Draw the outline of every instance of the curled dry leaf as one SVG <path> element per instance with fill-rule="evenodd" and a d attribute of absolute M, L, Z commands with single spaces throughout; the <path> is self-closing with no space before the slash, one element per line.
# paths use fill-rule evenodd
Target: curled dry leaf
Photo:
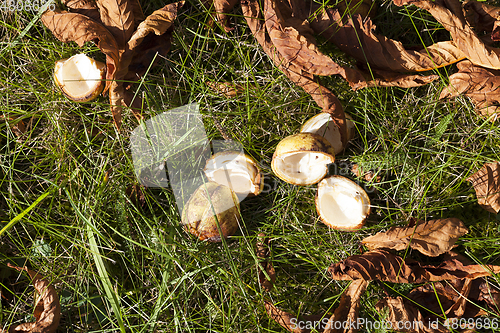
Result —
<path fill-rule="evenodd" d="M 489 5 L 481 1 L 470 0 L 464 3 L 465 18 L 468 24 L 473 27 L 476 32 L 492 32 L 494 29 L 494 25 L 497 20 L 500 16 L 500 8 L 495 6 Z"/>
<path fill-rule="evenodd" d="M 488 313 L 475 305 L 479 303 L 480 289 L 480 285 L 484 283 L 485 279 L 478 279 L 472 280 L 467 278 L 454 280 L 429 283 L 418 287 L 412 290 L 408 295 L 408 297 L 431 313 L 444 313 L 447 317 L 454 318 L 461 318 L 459 317 L 471 318 L 487 314 Z"/>
<path fill-rule="evenodd" d="M 447 219 L 441 219 L 426 221 L 418 221 L 415 226 L 399 227 L 391 227 L 387 232 L 380 232 L 375 235 L 366 238 L 362 240 L 362 244 L 366 246 L 370 250 L 384 248 L 396 250 L 404 250 L 409 246 L 425 255 L 433 257 L 438 256 L 452 249 L 457 239 L 468 232 L 462 221 L 456 218 L 449 218 Z"/>
<path fill-rule="evenodd" d="M 364 78 L 359 72 L 352 69 L 340 66 L 329 57 L 320 52 L 316 45 L 312 30 L 307 21 L 302 21 L 292 18 L 291 9 L 284 3 L 280 0 L 265 0 L 265 8 L 264 15 L 266 27 L 272 42 L 282 57 L 287 61 L 293 64 L 302 71 L 315 75 L 321 75 L 325 76 L 338 74 L 342 76 L 356 88 L 359 82 L 365 82 Z"/>
<path fill-rule="evenodd" d="M 481 277 L 490 276 L 491 274 L 500 272 L 500 266 L 465 265 L 456 258 L 449 259 L 444 261 L 439 266 L 429 265 L 423 265 L 415 260 L 404 259 L 385 250 L 373 250 L 360 255 L 355 255 L 348 258 L 341 262 L 331 265 L 328 269 L 334 280 L 348 280 L 363 279 L 368 281 L 373 280 L 378 280 L 396 283 L 421 283 L 435 281 L 469 278 L 473 279 Z"/>
<path fill-rule="evenodd" d="M 468 59 L 475 65 L 493 69 L 500 69 L 500 49 L 485 44 L 483 40 L 479 38 L 475 31 L 466 21 L 461 4 L 458 0 L 450 0 L 437 2 L 426 0 L 392 0 L 398 6 L 411 4 L 416 6 L 429 12 L 445 29 L 449 31 L 455 44 L 465 56 Z"/>
<path fill-rule="evenodd" d="M 450 84 L 441 92 L 440 99 L 445 98 L 451 98 L 463 94 L 472 99 L 476 107 L 476 109 L 480 114 L 493 120 L 497 119 L 500 112 L 500 71 L 476 66 L 471 62 L 467 60 L 460 62 L 457 66 L 460 72 L 450 75 Z"/>
<path fill-rule="evenodd" d="M 300 321 L 312 323 L 316 323 L 316 331 L 324 333 L 356 333 L 359 325 L 344 325 L 339 330 L 337 323 L 356 323 L 358 319 L 359 310 L 361 298 L 369 283 L 363 280 L 354 280 L 342 294 L 340 299 L 340 303 L 330 318 L 326 321 L 327 315 L 314 315 L 301 317 Z M 268 315 L 284 328 L 293 333 L 307 333 L 311 332 L 311 325 L 296 325 L 299 321 L 295 316 L 288 312 L 279 309 L 270 302 L 266 300 L 265 305 Z"/>
<path fill-rule="evenodd" d="M 394 328 L 396 332 L 419 333 L 440 333 L 451 332 L 439 322 L 431 322 L 423 316 L 421 312 L 414 306 L 412 302 L 401 297 L 391 298 L 393 297 L 388 297 L 379 301 L 376 305 L 377 311 L 382 312 L 384 308 L 388 308 L 389 310 L 388 316 L 386 320 L 390 323 L 389 326 Z M 400 324 L 401 323 L 409 323 L 407 328 L 397 330 Z"/>
<path fill-rule="evenodd" d="M 36 305 L 34 313 L 36 320 L 34 323 L 26 323 L 18 325 L 9 329 L 8 333 L 33 333 L 37 332 L 44 333 L 51 333 L 55 332 L 59 324 L 61 313 L 61 308 L 58 296 L 53 286 L 38 273 L 25 267 L 19 267 L 9 264 L 8 266 L 19 271 L 25 271 L 28 273 L 37 292 L 40 296 L 40 300 Z"/>
<path fill-rule="evenodd" d="M 266 291 L 270 291 L 273 287 L 276 279 L 276 275 L 274 267 L 271 260 L 269 260 L 269 239 L 263 234 L 259 234 L 259 239 L 257 243 L 256 250 L 256 255 L 259 260 L 258 271 L 258 277 L 259 283 L 262 289 Z"/>
<path fill-rule="evenodd" d="M 472 175 L 466 180 L 471 182 L 475 189 L 479 204 L 488 211 L 496 214 L 500 212 L 500 162 L 485 163 L 482 168 Z"/>
<path fill-rule="evenodd" d="M 332 114 L 332 119 L 339 128 L 341 135 L 341 142 L 345 145 L 348 140 L 345 115 L 341 103 L 335 95 L 327 89 L 315 81 L 313 75 L 303 71 L 292 63 L 287 62 L 273 44 L 269 36 L 266 32 L 261 15 L 260 7 L 257 0 L 243 0 L 241 3 L 244 15 L 251 30 L 254 36 L 267 54 L 278 68 L 293 82 L 304 89 L 324 111 Z"/>
<path fill-rule="evenodd" d="M 368 285 L 367 281 L 360 279 L 353 281 L 341 296 L 340 303 L 326 325 L 325 329 L 322 333 L 353 333 L 357 332 L 358 325 L 347 325 L 339 330 L 335 324 L 338 322 L 345 323 L 351 323 L 358 322 L 358 317 L 361 298 L 365 291 Z"/>
<path fill-rule="evenodd" d="M 375 27 L 370 18 L 363 19 L 359 14 L 348 18 L 346 23 L 342 23 L 342 16 L 336 8 L 317 7 L 311 25 L 315 32 L 323 36 L 333 43 L 342 51 L 363 63 L 367 63 L 375 68 L 394 73 L 407 72 L 422 72 L 449 65 L 465 58 L 465 54 L 451 42 L 440 42 L 427 47 L 419 51 L 407 50 L 400 41 L 393 40 L 381 35 L 374 33 Z M 414 80 L 423 80 L 420 85 L 425 84 L 438 77 L 434 76 L 428 78 L 412 75 Z M 409 86 L 411 79 L 403 80 L 404 76 L 399 73 L 399 79 Z M 421 82 L 416 81 L 412 84 L 415 86 Z"/>

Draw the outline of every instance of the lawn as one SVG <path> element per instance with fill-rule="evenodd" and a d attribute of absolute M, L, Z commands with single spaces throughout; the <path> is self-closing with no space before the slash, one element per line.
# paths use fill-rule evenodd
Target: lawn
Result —
<path fill-rule="evenodd" d="M 143 198 L 136 195 L 138 187 L 130 147 L 130 135 L 139 124 L 130 110 L 124 109 L 122 130 L 114 127 L 107 96 L 84 104 L 72 103 L 59 92 L 52 78 L 55 61 L 82 52 L 104 62 L 104 55 L 90 42 L 81 49 L 74 43 L 61 43 L 44 27 L 34 11 L 0 9 L 0 328 L 33 320 L 35 292 L 27 276 L 7 267 L 7 263 L 29 266 L 51 281 L 59 294 L 63 313 L 58 332 L 280 332 L 284 329 L 266 315 L 264 299 L 271 299 L 277 306 L 297 314 L 316 314 L 335 309 L 348 281 L 333 281 L 326 270 L 330 264 L 363 252 L 360 240 L 392 226 L 405 226 L 412 218 L 426 220 L 453 217 L 461 219 L 470 231 L 458 241 L 456 251 L 478 263 L 500 265 L 500 218 L 479 207 L 474 189 L 466 179 L 485 163 L 500 160 L 500 130 L 497 124 L 480 117 L 466 96 L 446 101 L 437 99 L 456 68 L 452 65 L 435 71 L 442 79 L 421 87 L 408 89 L 375 87 L 352 91 L 342 77 L 324 77 L 323 84 L 334 92 L 356 124 L 356 137 L 338 157 L 330 171 L 360 181 L 370 196 L 372 211 L 363 229 L 355 232 L 333 231 L 320 222 L 314 205 L 315 186 L 301 187 L 288 184 L 274 176 L 270 166 L 275 147 L 283 137 L 298 132 L 304 121 L 321 111 L 308 94 L 288 80 L 272 63 L 252 35 L 238 5 L 230 18 L 235 29 L 227 34 L 220 27 L 208 28 L 210 14 L 196 1 L 187 1 L 175 22 L 171 51 L 134 86 L 146 105 L 145 119 L 183 105 L 198 102 L 208 139 L 222 140 L 224 135 L 235 140 L 259 163 L 265 178 L 265 192 L 240 203 L 243 222 L 237 234 L 219 244 L 199 241 L 182 228 L 172 188 L 141 188 Z M 449 34 L 426 13 L 413 7 L 396 7 L 389 1 L 379 3 L 374 21 L 381 33 L 413 46 L 449 39 Z M 385 295 L 405 295 L 413 285 L 371 282 L 361 302 L 360 317 L 375 321 L 384 319 L 374 306 Z M 255 246 L 259 232 L 271 238 L 271 255 L 277 274 L 275 289 L 268 293 L 259 288 Z M 242 87 L 240 95 L 228 97 L 214 90 L 207 82 L 232 82 Z M 354 163 L 379 175 L 380 182 L 364 183 L 349 171 Z M 320 38 L 319 48 L 342 65 L 353 61 Z M 140 1 L 146 15 L 165 5 L 163 1 Z M 407 254 L 419 259 L 425 259 L 410 250 Z M 490 282 L 497 287 L 499 281 L 491 277 Z"/>

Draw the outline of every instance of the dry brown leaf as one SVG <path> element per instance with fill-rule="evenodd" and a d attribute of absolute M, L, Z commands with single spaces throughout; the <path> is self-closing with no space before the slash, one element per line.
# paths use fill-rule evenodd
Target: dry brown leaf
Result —
<path fill-rule="evenodd" d="M 266 291 L 270 291 L 273 287 L 276 279 L 276 275 L 274 267 L 272 263 L 269 259 L 269 239 L 263 234 L 259 234 L 259 239 L 256 246 L 256 255 L 259 260 L 258 273 L 258 277 L 259 283 L 262 289 Z M 266 278 L 266 273 L 269 278 L 271 279 Z"/>
<path fill-rule="evenodd" d="M 464 2 L 465 18 L 468 24 L 473 27 L 476 32 L 487 32 L 491 33 L 494 28 L 494 24 L 500 16 L 500 8 L 495 6 L 489 5 L 482 1 L 468 0 L 470 1 Z"/>
<path fill-rule="evenodd" d="M 8 333 L 51 333 L 55 332 L 59 324 L 61 313 L 61 308 L 58 296 L 53 286 L 46 280 L 42 278 L 40 274 L 25 267 L 18 267 L 8 263 L 8 266 L 19 271 L 25 271 L 28 273 L 37 292 L 40 296 L 40 301 L 36 304 L 34 314 L 36 321 L 35 323 L 26 323 L 18 325 L 9 329 Z"/>
<path fill-rule="evenodd" d="M 378 34 L 374 33 L 375 27 L 370 18 L 363 19 L 359 14 L 348 18 L 346 23 L 342 23 L 342 17 L 338 9 L 323 7 L 316 7 L 311 25 L 315 32 L 323 36 L 333 43 L 342 51 L 363 63 L 367 63 L 376 68 L 392 72 L 416 72 L 427 71 L 454 63 L 466 57 L 452 42 L 439 42 L 418 51 L 408 50 L 399 42 Z M 426 80 L 425 84 L 429 79 L 420 79 Z"/>
<path fill-rule="evenodd" d="M 378 280 L 396 283 L 420 283 L 445 280 L 451 280 L 469 278 L 473 279 L 486 276 L 500 272 L 500 266 L 465 265 L 457 259 L 450 259 L 443 261 L 439 266 L 427 265 L 423 265 L 415 260 L 404 259 L 385 250 L 373 250 L 360 255 L 355 255 L 348 258 L 341 262 L 331 265 L 328 269 L 334 280 L 350 280 L 363 279 L 368 281 L 373 280 Z"/>
<path fill-rule="evenodd" d="M 482 279 L 478 288 L 479 290 L 479 294 L 477 298 L 480 301 L 485 301 L 491 311 L 497 314 L 500 314 L 500 291 L 498 287 L 493 287 L 486 279 Z"/>
<path fill-rule="evenodd" d="M 173 23 L 177 16 L 178 11 L 183 5 L 185 1 L 181 1 L 173 4 L 167 5 L 160 9 L 155 11 L 144 20 L 139 25 L 127 43 L 130 50 L 136 50 L 143 40 L 147 36 L 152 33 L 158 36 L 162 35 L 166 32 L 172 27 Z"/>
<path fill-rule="evenodd" d="M 357 323 L 361 298 L 369 282 L 362 280 L 354 280 L 342 294 L 340 299 L 340 303 L 331 317 L 326 321 L 327 315 L 318 315 L 304 316 L 299 318 L 288 312 L 281 310 L 276 307 L 269 301 L 265 301 L 265 305 L 268 315 L 284 328 L 293 333 L 307 333 L 311 332 L 313 324 L 316 324 L 315 328 L 318 332 L 327 333 L 353 333 L 357 332 L 357 325 L 345 325 L 345 327 L 335 329 L 337 323 Z"/>
<path fill-rule="evenodd" d="M 293 16 L 304 20 L 311 17 L 310 26 L 315 32 L 331 40 L 348 54 L 352 55 L 362 62 L 367 60 L 364 50 L 353 44 L 362 35 L 361 39 L 368 41 L 370 52 L 366 52 L 369 57 L 375 59 L 375 63 L 385 63 L 384 69 L 378 68 L 372 64 L 370 69 L 357 70 L 349 69 L 348 73 L 355 73 L 345 77 L 353 89 L 357 89 L 372 86 L 391 87 L 395 86 L 403 88 L 415 87 L 427 84 L 439 78 L 439 75 L 430 75 L 404 74 L 392 71 L 392 67 L 403 72 L 410 70 L 402 66 L 397 67 L 397 59 L 404 64 L 408 61 L 408 68 L 413 61 L 414 65 L 423 59 L 428 58 L 426 50 L 418 51 L 406 51 L 400 43 L 372 33 L 368 27 L 374 28 L 369 20 L 361 22 L 358 14 L 354 20 L 346 15 L 342 16 L 337 9 L 321 7 L 315 3 L 307 4 L 300 0 L 291 0 L 293 9 Z M 429 59 L 426 63 L 436 67 L 436 62 L 442 65 L 439 61 L 445 56 L 451 57 L 451 63 L 457 60 L 450 56 L 445 49 L 441 53 L 432 51 L 434 47 L 430 47 L 430 54 L 438 59 Z M 460 52 L 456 47 L 444 45 L 444 49 L 450 48 L 450 52 Z M 391 49 L 397 57 L 391 54 L 383 48 Z M 359 29 L 359 23 L 365 30 Z M 344 24 L 341 19 L 348 21 Z M 427 69 L 417 68 L 422 71 Z M 365 79 L 360 79 L 360 74 Z M 376 50 L 380 54 L 374 54 Z"/>
<path fill-rule="evenodd" d="M 379 311 L 384 307 L 389 307 L 389 320 L 395 328 L 398 322 L 412 322 L 425 324 L 421 326 L 416 326 L 409 330 L 402 330 L 405 332 L 449 332 L 448 328 L 444 327 L 445 320 L 438 318 L 444 316 L 448 319 L 448 325 L 452 325 L 454 321 L 460 322 L 464 325 L 471 322 L 463 321 L 458 321 L 462 318 L 468 319 L 489 314 L 476 305 L 483 301 L 482 294 L 483 287 L 498 295 L 497 290 L 493 290 L 486 287 L 487 283 L 485 279 L 466 279 L 436 282 L 426 284 L 413 289 L 408 295 L 408 299 L 399 298 L 387 298 L 378 302 L 376 306 Z M 428 316 L 424 316 L 414 304 L 418 304 Z"/>
<path fill-rule="evenodd" d="M 450 218 L 446 219 L 441 219 L 426 221 L 418 221 L 415 226 L 399 227 L 391 227 L 387 232 L 380 232 L 375 235 L 366 238 L 362 240 L 362 244 L 366 246 L 370 250 L 384 248 L 396 250 L 400 251 L 405 249 L 409 246 L 425 255 L 433 257 L 438 256 L 452 249 L 457 239 L 468 232 L 462 221 L 456 218 Z"/>
<path fill-rule="evenodd" d="M 471 318 L 488 314 L 484 311 L 475 305 L 479 303 L 480 287 L 486 281 L 483 279 L 459 279 L 455 280 L 429 283 L 418 287 L 412 290 L 407 296 L 431 313 L 444 313 L 447 317 L 456 318 L 464 317 Z"/>
<path fill-rule="evenodd" d="M 70 12 L 78 13 L 88 17 L 96 21 L 97 22 L 102 23 L 100 19 L 99 9 L 98 9 L 97 5 L 94 0 L 67 0 L 61 2 L 67 6 Z"/>
<path fill-rule="evenodd" d="M 500 212 L 500 162 L 485 163 L 482 168 L 472 175 L 466 180 L 471 182 L 475 189 L 479 204 L 485 209 L 490 212 L 497 214 Z"/>
<path fill-rule="evenodd" d="M 429 320 L 425 318 L 417 308 L 413 305 L 411 301 L 405 300 L 401 297 L 392 298 L 388 297 L 381 300 L 376 304 L 376 309 L 382 313 L 384 308 L 388 308 L 389 312 L 387 320 L 390 324 L 385 326 L 392 327 L 395 332 L 420 333 L 441 333 L 450 332 L 447 328 L 442 325 L 442 319 L 441 323 L 437 322 L 433 322 L 429 323 Z M 406 323 L 407 328 L 403 327 Z"/>
<path fill-rule="evenodd" d="M 455 45 L 459 48 L 472 63 L 478 66 L 486 67 L 492 69 L 500 69 L 500 49 L 487 45 L 477 35 L 470 25 L 467 22 L 463 13 L 463 8 L 458 0 L 449 0 L 437 2 L 426 0 L 392 0 L 398 6 L 411 4 L 427 11 L 450 33 Z"/>
<path fill-rule="evenodd" d="M 460 72 L 450 75 L 450 84 L 441 93 L 440 98 L 451 98 L 463 94 L 472 99 L 476 106 L 476 110 L 482 115 L 489 118 L 493 121 L 497 119 L 500 112 L 499 106 L 500 104 L 500 71 L 485 68 L 473 65 L 469 60 L 460 62 L 457 66 Z"/>
<path fill-rule="evenodd" d="M 271 40 L 276 49 L 287 62 L 291 63 L 302 71 L 315 75 L 320 75 L 324 76 L 333 75 L 340 75 L 346 79 L 354 89 L 359 88 L 366 85 L 364 77 L 357 71 L 347 67 L 340 66 L 329 57 L 320 52 L 316 45 L 312 30 L 307 21 L 301 21 L 291 17 L 291 9 L 280 0 L 265 0 L 265 10 L 264 12 L 265 24 Z"/>
<path fill-rule="evenodd" d="M 365 77 L 369 82 L 367 86 L 393 87 L 408 88 L 418 87 L 424 85 L 428 84 L 438 79 L 440 75 L 430 74 L 432 75 L 409 74 L 404 74 L 377 69 L 373 68 L 371 73 L 365 70 Z M 377 75 L 376 77 L 373 77 L 373 73 Z"/>
<path fill-rule="evenodd" d="M 358 317 L 361 298 L 365 291 L 368 285 L 367 281 L 360 279 L 358 280 L 354 280 L 344 292 L 341 296 L 339 305 L 336 309 L 334 313 L 330 318 L 323 333 L 353 333 L 357 332 L 358 325 L 351 326 L 350 323 L 358 323 Z M 349 323 L 345 328 L 336 328 L 335 323 L 339 322 L 344 323 Z"/>
<path fill-rule="evenodd" d="M 267 54 L 278 68 L 293 82 L 305 90 L 325 112 L 332 114 L 335 124 L 339 127 L 341 135 L 341 139 L 344 144 L 348 142 L 345 115 L 341 103 L 335 95 L 323 86 L 315 82 L 312 74 L 304 72 L 292 64 L 287 62 L 276 49 L 272 43 L 269 36 L 265 33 L 265 27 L 262 20 L 259 4 L 257 0 L 243 0 L 241 3 L 244 15 L 251 30 L 254 36 Z"/>
<path fill-rule="evenodd" d="M 135 21 L 132 1 L 124 0 L 96 0 L 96 3 L 99 9 L 101 21 L 108 30 L 114 36 L 120 50 L 124 52 L 125 45 L 132 35 L 134 31 L 134 25 Z"/>

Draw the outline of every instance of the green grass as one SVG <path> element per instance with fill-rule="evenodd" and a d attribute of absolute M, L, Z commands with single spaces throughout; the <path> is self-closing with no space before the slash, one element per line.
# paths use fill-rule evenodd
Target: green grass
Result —
<path fill-rule="evenodd" d="M 63 97 L 52 83 L 53 62 L 82 51 L 103 61 L 103 55 L 90 43 L 80 50 L 75 43 L 62 44 L 30 12 L 0 13 L 0 175 L 0 324 L 4 327 L 33 319 L 34 292 L 27 278 L 6 267 L 7 262 L 33 267 L 53 282 L 60 296 L 63 312 L 59 332 L 280 332 L 284 330 L 267 316 L 262 301 L 268 296 L 282 309 L 309 314 L 335 309 L 347 283 L 330 279 L 326 270 L 330 264 L 362 252 L 359 240 L 391 226 L 405 225 L 409 219 L 460 218 L 471 231 L 459 241 L 457 251 L 484 264 L 500 264 L 499 222 L 496 216 L 478 207 L 475 192 L 465 179 L 485 163 L 500 159 L 500 131 L 497 125 L 480 118 L 466 97 L 444 102 L 437 99 L 454 67 L 441 70 L 443 80 L 415 89 L 371 88 L 354 92 L 338 77 L 324 78 L 325 85 L 335 92 L 356 123 L 357 137 L 337 159 L 337 173 L 346 174 L 351 162 L 375 170 L 382 179 L 370 193 L 372 212 L 365 227 L 354 234 L 330 230 L 318 220 L 314 204 L 315 187 L 301 188 L 284 183 L 273 175 L 269 164 L 276 145 L 283 137 L 297 132 L 303 122 L 320 111 L 312 99 L 277 70 L 252 37 L 238 7 L 235 12 L 233 33 L 207 29 L 208 16 L 195 1 L 186 3 L 177 20 L 171 52 L 145 78 L 139 92 L 148 108 L 146 119 L 189 102 L 198 102 L 209 139 L 223 139 L 214 119 L 258 161 L 266 177 L 266 193 L 242 202 L 243 229 L 225 242 L 215 244 L 197 241 L 181 228 L 172 189 L 144 189 L 145 206 L 140 210 L 126 194 L 127 188 L 136 184 L 128 136 L 138 124 L 130 111 L 124 110 L 124 124 L 121 133 L 114 128 L 106 96 L 87 104 L 74 104 Z M 382 32 L 410 44 L 440 40 L 448 35 L 425 13 L 383 3 L 375 20 Z M 259 231 L 272 237 L 272 257 L 278 276 L 275 289 L 269 295 L 259 290 L 254 249 Z M 380 316 L 373 305 L 385 295 L 383 284 L 371 283 L 361 303 L 361 317 L 376 320 Z M 245 88 L 242 94 L 231 99 L 212 92 L 205 81 L 236 82 Z M 393 295 L 408 293 L 412 286 L 386 284 L 385 290 Z M 160 1 L 143 2 L 146 15 L 165 4 Z M 15 125 L 23 121 L 27 130 L 18 136 Z M 349 60 L 338 54 L 339 62 Z"/>

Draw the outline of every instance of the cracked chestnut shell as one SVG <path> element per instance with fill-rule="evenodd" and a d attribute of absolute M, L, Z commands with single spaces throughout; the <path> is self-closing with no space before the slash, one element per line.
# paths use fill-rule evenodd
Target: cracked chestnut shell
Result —
<path fill-rule="evenodd" d="M 239 222 L 241 218 L 239 207 L 239 201 L 234 191 L 224 185 L 213 182 L 208 182 L 198 187 L 187 202 L 183 209 L 181 221 L 187 231 L 196 236 L 201 240 L 206 240 L 214 242 L 222 241 L 221 239 L 233 235 L 238 229 Z M 221 233 L 219 232 L 218 223 Z"/>
<path fill-rule="evenodd" d="M 298 133 L 287 137 L 280 141 L 277 146 L 272 158 L 271 167 L 274 173 L 281 179 L 289 183 L 302 186 L 315 184 L 325 177 L 328 171 L 328 164 L 335 162 L 335 152 L 333 147 L 325 138 L 320 135 L 311 133 Z"/>
<path fill-rule="evenodd" d="M 87 102 L 93 100 L 103 91 L 105 84 L 106 65 L 91 58 L 83 54 L 78 54 L 69 58 L 60 60 L 56 62 L 54 72 L 54 79 L 56 84 L 65 96 L 75 102 Z"/>
<path fill-rule="evenodd" d="M 230 187 L 239 197 L 255 196 L 261 193 L 264 183 L 262 173 L 255 160 L 248 155 L 238 151 L 229 150 L 217 153 L 210 158 L 207 162 L 204 169 L 205 174 L 209 180 Z"/>
<path fill-rule="evenodd" d="M 331 114 L 325 112 L 321 112 L 306 121 L 301 128 L 301 133 L 311 133 L 318 134 L 324 137 L 328 140 L 335 150 L 335 154 L 339 154 L 345 149 L 345 145 L 342 144 L 340 132 L 339 128 L 334 122 Z M 355 129 L 355 125 L 350 115 L 346 114 L 346 118 L 347 140 L 349 141 L 353 139 L 356 133 Z"/>
<path fill-rule="evenodd" d="M 315 201 L 317 211 L 321 221 L 331 228 L 349 231 L 359 229 L 363 226 L 366 219 L 370 213 L 370 201 L 366 192 L 358 184 L 351 180 L 342 176 L 334 175 L 323 179 L 318 185 Z"/>

